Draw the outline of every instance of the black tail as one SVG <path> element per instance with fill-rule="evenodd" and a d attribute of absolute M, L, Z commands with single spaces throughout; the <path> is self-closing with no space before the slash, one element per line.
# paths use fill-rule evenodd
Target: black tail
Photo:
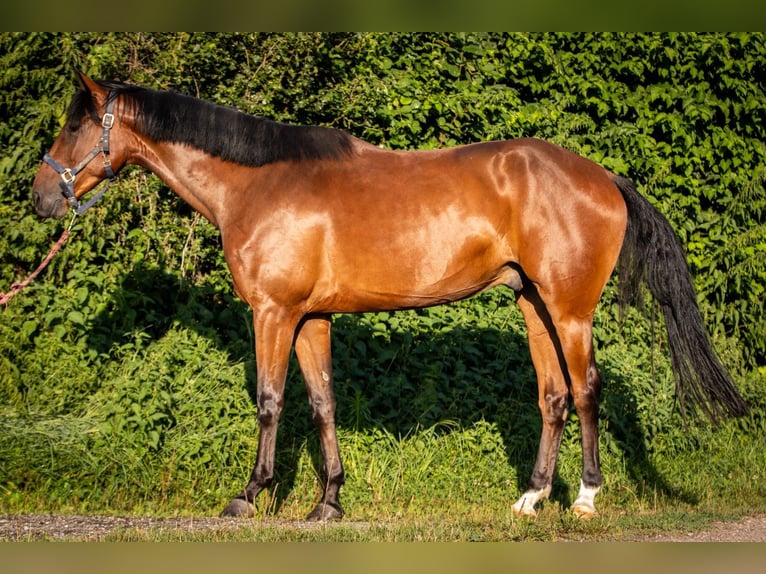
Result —
<path fill-rule="evenodd" d="M 643 197 L 638 193 L 631 181 L 615 176 L 613 181 L 623 195 L 628 211 L 627 229 L 618 264 L 621 303 L 637 304 L 641 302 L 641 285 L 645 284 L 660 305 L 665 320 L 678 400 L 683 413 L 690 411 L 695 414 L 699 409 L 714 422 L 723 416 L 740 416 L 747 413 L 748 407 L 718 359 L 712 347 L 697 304 L 697 298 L 681 243 L 667 220 Z"/>

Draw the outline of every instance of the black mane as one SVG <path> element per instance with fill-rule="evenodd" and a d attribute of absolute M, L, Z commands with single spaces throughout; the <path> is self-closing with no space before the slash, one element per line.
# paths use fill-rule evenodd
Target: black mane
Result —
<path fill-rule="evenodd" d="M 228 161 L 255 167 L 278 161 L 297 161 L 315 159 L 337 159 L 351 154 L 352 137 L 341 130 L 315 126 L 294 126 L 248 115 L 233 109 L 170 91 L 157 91 L 118 82 L 98 81 L 99 85 L 111 90 L 113 97 L 126 97 L 129 106 L 133 106 L 137 121 L 136 129 L 153 140 L 186 144 Z M 95 112 L 91 98 L 79 91 L 72 102 L 69 113 L 70 121 L 87 114 L 93 116 Z"/>

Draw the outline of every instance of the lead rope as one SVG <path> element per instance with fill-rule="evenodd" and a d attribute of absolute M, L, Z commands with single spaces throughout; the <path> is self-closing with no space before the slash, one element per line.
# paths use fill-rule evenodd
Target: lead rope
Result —
<path fill-rule="evenodd" d="M 31 282 L 47 266 L 69 237 L 76 217 L 89 209 L 103 196 L 117 176 L 111 167 L 109 139 L 109 134 L 115 120 L 113 112 L 115 101 L 110 92 L 105 113 L 101 120 L 102 134 L 98 144 L 78 165 L 70 169 L 63 167 L 46 153 L 42 159 L 55 170 L 62 178 L 65 197 L 74 211 L 74 214 L 68 228 L 64 231 L 59 239 L 37 269 L 22 282 L 14 282 L 11 286 L 11 290 L 7 293 L 0 292 L 0 304 L 6 308 L 10 299 Z M 74 183 L 76 175 L 96 157 L 101 153 L 104 159 L 104 167 L 108 180 L 85 204 L 80 204 L 74 193 Z"/>
<path fill-rule="evenodd" d="M 75 213 L 69 226 L 64 232 L 45 258 L 35 271 L 30 274 L 24 281 L 12 283 L 10 291 L 7 293 L 0 292 L 0 305 L 4 305 L 7 310 L 7 305 L 11 298 L 28 285 L 50 262 L 56 254 L 63 246 L 71 234 L 71 230 L 75 220 L 77 213 Z"/>

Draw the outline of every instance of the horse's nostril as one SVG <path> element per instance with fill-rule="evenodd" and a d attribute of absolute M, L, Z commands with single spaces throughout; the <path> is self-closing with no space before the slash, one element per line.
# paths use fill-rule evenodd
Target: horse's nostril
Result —
<path fill-rule="evenodd" d="M 49 209 L 46 206 L 45 198 L 43 194 L 37 190 L 33 190 L 32 196 L 34 208 L 38 215 L 45 217 L 51 215 L 48 213 Z"/>

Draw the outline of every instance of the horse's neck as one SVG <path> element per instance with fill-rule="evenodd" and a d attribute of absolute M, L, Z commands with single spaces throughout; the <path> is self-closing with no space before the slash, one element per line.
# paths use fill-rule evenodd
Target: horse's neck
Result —
<path fill-rule="evenodd" d="M 231 165 L 200 150 L 176 143 L 153 142 L 151 145 L 147 145 L 141 155 L 135 158 L 133 162 L 148 169 L 156 175 L 188 204 L 218 227 L 224 207 L 224 196 L 231 191 Z"/>

